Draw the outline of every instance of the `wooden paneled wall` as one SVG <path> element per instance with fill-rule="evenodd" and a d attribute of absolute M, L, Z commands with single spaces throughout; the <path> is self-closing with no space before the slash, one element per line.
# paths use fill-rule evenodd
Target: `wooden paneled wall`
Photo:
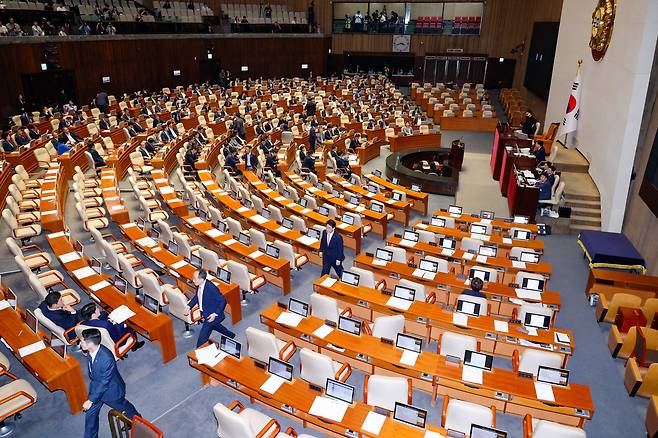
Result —
<path fill-rule="evenodd" d="M 105 86 L 109 93 L 119 94 L 145 88 L 151 90 L 178 84 L 188 84 L 200 81 L 199 64 L 205 58 L 208 45 L 214 45 L 214 53 L 221 66 L 239 77 L 275 77 L 308 75 L 308 70 L 301 70 L 301 63 L 309 64 L 309 70 L 315 74 L 325 74 L 330 38 L 321 36 L 293 37 L 283 35 L 258 35 L 254 37 L 229 36 L 178 38 L 157 37 L 153 38 L 97 38 L 86 40 L 79 38 L 75 41 L 48 43 L 59 51 L 59 58 L 62 68 L 75 70 L 76 93 L 80 102 L 89 102 L 101 88 L 101 76 L 111 76 L 111 83 Z M 25 38 L 20 44 L 0 44 L 0 63 L 3 67 L 2 78 L 0 82 L 0 112 L 6 117 L 8 109 L 22 91 L 22 74 L 39 72 L 46 44 L 31 43 Z M 181 69 L 182 75 L 174 79 L 171 72 L 175 69 Z M 240 73 L 241 65 L 249 65 L 249 73 Z"/>

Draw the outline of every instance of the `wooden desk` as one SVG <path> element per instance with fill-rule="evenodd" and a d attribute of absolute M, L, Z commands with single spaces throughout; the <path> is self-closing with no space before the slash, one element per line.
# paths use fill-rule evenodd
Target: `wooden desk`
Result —
<path fill-rule="evenodd" d="M 108 212 L 112 221 L 119 224 L 130 222 L 129 213 L 122 201 L 119 186 L 116 175 L 116 169 L 113 167 L 109 168 L 107 167 L 102 169 L 100 179 L 103 199 Z"/>
<path fill-rule="evenodd" d="M 414 133 L 413 135 L 403 136 L 394 135 L 389 137 L 390 151 L 393 152 L 397 152 L 410 149 L 427 148 L 432 148 L 439 149 L 441 146 L 441 133 L 432 133 L 426 134 Z"/>
<path fill-rule="evenodd" d="M 44 176 L 41 187 L 40 209 L 40 223 L 44 230 L 55 232 L 64 230 L 64 224 L 63 209 L 68 193 L 68 184 L 60 165 L 58 162 L 51 162 L 49 167 Z"/>
<path fill-rule="evenodd" d="M 356 431 L 363 438 L 375 436 L 362 430 L 361 427 L 366 417 L 374 408 L 357 401 L 348 408 L 341 422 L 336 422 L 309 414 L 310 409 L 316 397 L 322 394 L 312 390 L 307 382 L 294 378 L 291 383 L 285 383 L 273 394 L 266 393 L 259 389 L 270 376 L 266 371 L 258 367 L 252 359 L 245 357 L 238 360 L 230 356 L 225 358 L 213 367 L 198 364 L 195 351 L 188 353 L 189 365 L 200 372 L 203 385 L 216 381 L 233 390 L 249 398 L 250 402 L 255 402 L 275 410 L 279 413 L 296 421 L 301 422 L 304 427 L 309 427 L 317 430 L 332 437 L 344 437 L 346 430 Z M 389 438 L 424 438 L 425 430 L 398 422 L 389 417 L 385 422 L 378 436 Z M 427 430 L 435 431 L 444 435 L 446 431 L 436 426 L 428 425 Z M 292 414 L 288 409 L 292 408 Z"/>
<path fill-rule="evenodd" d="M 534 224 L 539 201 L 539 189 L 536 187 L 526 185 L 520 182 L 518 177 L 514 171 L 509 181 L 507 193 L 508 206 L 510 216 L 519 215 L 528 216 Z"/>
<path fill-rule="evenodd" d="M 510 182 L 514 177 L 514 169 L 526 169 L 530 170 L 535 168 L 537 163 L 535 157 L 528 157 L 517 154 L 512 147 L 506 147 L 503 156 L 501 175 L 499 182 L 502 196 L 506 197 L 510 186 Z"/>
<path fill-rule="evenodd" d="M 172 186 L 170 186 L 166 173 L 160 169 L 153 169 L 151 173 L 155 185 L 160 195 L 167 205 L 179 218 L 187 216 L 189 212 L 187 205 L 183 200 L 179 198 L 176 192 Z"/>
<path fill-rule="evenodd" d="M 83 403 L 87 398 L 87 393 L 80 365 L 73 355 L 67 355 L 66 359 L 62 359 L 55 351 L 49 347 L 21 358 L 18 349 L 42 340 L 43 336 L 35 334 L 23 320 L 18 312 L 11 307 L 0 311 L 0 335 L 20 363 L 50 391 L 61 390 L 65 392 L 71 414 L 81 413 Z"/>
<path fill-rule="evenodd" d="M 536 237 L 538 230 L 537 224 L 517 224 L 510 220 L 509 221 L 501 219 L 494 219 L 490 222 L 494 230 L 508 231 L 512 228 L 518 228 L 528 230 L 533 234 L 533 238 Z M 445 218 L 453 218 L 457 224 L 461 224 L 466 227 L 470 226 L 470 224 L 483 221 L 479 216 L 475 216 L 468 214 L 454 215 L 442 210 L 438 210 L 433 213 L 434 216 Z"/>
<path fill-rule="evenodd" d="M 134 223 L 127 223 L 119 226 L 122 232 L 133 244 L 137 248 L 157 265 L 168 270 L 171 275 L 176 278 L 177 286 L 184 291 L 194 291 L 196 288 L 192 283 L 193 276 L 197 269 L 192 265 L 185 261 L 184 257 L 169 252 L 163 244 L 150 239 L 146 233 Z M 227 284 L 216 279 L 213 279 L 213 283 L 217 286 L 226 299 L 232 319 L 232 323 L 235 324 L 241 320 L 242 316 L 240 301 L 240 290 L 236 283 Z"/>
<path fill-rule="evenodd" d="M 77 270 L 89 267 L 88 258 L 84 256 L 65 262 L 61 259 L 63 255 L 74 253 L 74 248 L 67 235 L 63 231 L 46 236 L 51 248 L 61 264 L 73 280 L 95 301 L 103 306 L 106 310 L 110 311 L 124 305 L 130 308 L 136 314 L 126 322 L 135 330 L 151 341 L 159 342 L 163 357 L 163 363 L 167 363 L 176 357 L 176 347 L 173 332 L 173 325 L 170 317 L 162 313 L 155 315 L 140 305 L 132 294 L 122 293 L 107 281 L 110 277 L 106 274 L 93 274 L 80 279 L 76 274 Z M 101 284 L 104 280 L 108 284 Z"/>
<path fill-rule="evenodd" d="M 573 353 L 573 333 L 569 330 L 551 328 L 550 330 L 538 330 L 538 336 L 532 336 L 519 330 L 523 328 L 520 324 L 508 323 L 508 331 L 497 331 L 494 323 L 497 319 L 485 316 L 469 317 L 467 328 L 453 324 L 453 312 L 443 310 L 439 305 L 418 301 L 414 301 L 408 310 L 404 311 L 386 304 L 391 297 L 374 289 L 361 286 L 356 287 L 337 281 L 330 287 L 323 286 L 321 282 L 330 276 L 324 276 L 314 282 L 314 292 L 335 298 L 345 306 L 350 306 L 354 315 L 359 318 L 372 322 L 377 316 L 403 314 L 406 320 L 405 331 L 421 336 L 428 340 L 438 340 L 443 332 L 449 331 L 474 337 L 480 342 L 482 351 L 504 357 L 511 357 L 514 350 L 535 349 L 555 352 L 563 357 L 563 366 L 566 367 L 569 358 Z M 554 341 L 555 331 L 569 335 L 570 345 L 562 345 Z"/>
<path fill-rule="evenodd" d="M 427 215 L 428 211 L 429 194 L 422 192 L 416 192 L 404 186 L 395 184 L 384 178 L 376 176 L 373 174 L 362 175 L 372 182 L 380 186 L 380 188 L 387 193 L 394 191 L 392 190 L 400 191 L 406 194 L 407 199 L 412 199 L 412 209 L 419 212 L 424 215 Z"/>
<path fill-rule="evenodd" d="M 491 132 L 495 130 L 499 120 L 495 115 L 490 118 L 485 118 L 481 117 L 481 114 L 474 113 L 474 117 L 462 117 L 458 116 L 454 117 L 442 117 L 444 116 L 437 117 L 437 114 L 434 114 L 434 121 L 440 125 L 442 131 L 466 131 L 487 132 Z"/>
<path fill-rule="evenodd" d="M 635 274 L 626 272 L 595 268 L 590 270 L 586 287 L 586 293 L 598 284 L 616 286 L 622 288 L 643 290 L 653 292 L 658 292 L 658 276 L 654 276 Z"/>
<path fill-rule="evenodd" d="M 284 310 L 274 303 L 260 314 L 260 319 L 278 339 L 293 340 L 298 347 L 304 347 L 331 357 L 340 362 L 347 362 L 354 368 L 370 374 L 402 376 L 411 378 L 413 387 L 432 394 L 432 406 L 438 394 L 488 406 L 495 405 L 497 410 L 515 415 L 524 415 L 531 412 L 533 417 L 545 419 L 582 427 L 585 419 L 592 419 L 594 407 L 588 386 L 571 383 L 568 387 L 554 387 L 555 403 L 548 404 L 537 399 L 532 379 L 522 378 L 512 371 L 496 368 L 484 373 L 482 385 L 462 381 L 463 365 L 448 362 L 445 357 L 427 349 L 422 350 L 415 364 L 411 366 L 401 363 L 400 359 L 402 351 L 394 346 L 382 343 L 380 339 L 363 333 L 359 337 L 336 329 L 320 340 L 313 332 L 324 324 L 324 320 L 311 316 L 304 318 L 297 327 L 290 327 L 275 321 Z M 576 414 L 576 409 L 588 410 L 588 415 L 582 416 Z M 495 395 L 501 393 L 511 396 L 509 401 Z M 331 346 L 342 347 L 342 351 Z"/>
<path fill-rule="evenodd" d="M 263 253 L 256 256 L 251 256 L 260 249 L 254 245 L 248 246 L 244 245 L 236 240 L 228 233 L 215 234 L 219 231 L 210 231 L 215 229 L 211 222 L 204 221 L 195 215 L 191 215 L 181 219 L 182 227 L 191 231 L 209 247 L 227 258 L 248 266 L 258 275 L 263 275 L 268 282 L 282 289 L 284 296 L 291 291 L 291 269 L 289 261 L 282 258 L 276 259 Z"/>

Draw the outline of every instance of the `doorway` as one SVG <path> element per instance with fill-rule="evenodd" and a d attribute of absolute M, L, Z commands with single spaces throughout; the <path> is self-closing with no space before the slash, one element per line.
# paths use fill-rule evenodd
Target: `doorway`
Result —
<path fill-rule="evenodd" d="M 76 86 L 74 70 L 69 69 L 43 71 L 38 73 L 24 74 L 22 76 L 23 91 L 26 98 L 35 105 L 35 109 L 45 106 L 61 105 L 70 100 L 77 102 Z"/>

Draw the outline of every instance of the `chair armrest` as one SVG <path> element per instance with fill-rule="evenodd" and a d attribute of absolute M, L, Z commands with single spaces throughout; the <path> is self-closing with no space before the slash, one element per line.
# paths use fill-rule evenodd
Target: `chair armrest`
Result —
<path fill-rule="evenodd" d="M 295 353 L 297 349 L 296 345 L 291 338 L 284 346 L 279 352 L 279 359 L 287 362 Z"/>
<path fill-rule="evenodd" d="M 513 372 L 517 373 L 519 369 L 520 359 L 520 355 L 519 351 L 515 349 L 513 352 L 512 357 Z"/>
<path fill-rule="evenodd" d="M 344 382 L 348 379 L 351 374 L 352 370 L 350 365 L 346 362 L 344 362 L 340 369 L 338 371 L 335 376 L 336 380 L 341 381 L 339 382 Z"/>
<path fill-rule="evenodd" d="M 624 377 L 624 385 L 626 389 L 630 396 L 635 396 L 642 384 L 643 380 L 641 372 L 637 362 L 635 358 L 629 358 L 626 363 L 626 367 Z"/>
<path fill-rule="evenodd" d="M 28 245 L 22 246 L 21 249 L 22 250 L 24 251 L 30 249 L 35 249 L 39 252 L 45 252 L 43 249 L 36 244 L 30 244 Z"/>
<path fill-rule="evenodd" d="M 75 345 L 78 341 L 79 339 L 75 333 L 75 329 L 78 324 L 76 324 L 76 325 L 64 331 L 64 337 L 66 341 L 67 341 L 69 345 Z M 73 336 L 69 336 L 72 332 Z"/>
<path fill-rule="evenodd" d="M 251 279 L 250 280 L 250 287 L 252 290 L 256 290 L 253 287 L 254 282 L 259 279 L 261 279 L 265 280 L 265 284 L 264 282 L 263 285 L 266 284 L 266 280 L 264 276 L 262 275 L 258 275 Z"/>
<path fill-rule="evenodd" d="M 448 406 L 449 402 L 449 396 L 446 395 L 443 400 L 443 403 L 441 415 L 441 426 L 444 427 L 446 423 L 446 419 Z"/>
<path fill-rule="evenodd" d="M 288 429 L 286 429 L 285 433 L 293 437 L 293 438 L 297 438 L 297 433 L 292 427 L 288 427 Z"/>
<path fill-rule="evenodd" d="M 128 332 L 123 336 L 115 343 L 114 348 L 116 356 L 120 358 L 124 356 L 137 341 L 137 338 L 132 333 Z M 118 349 L 125 344 L 127 345 L 126 350 L 122 355 Z"/>
<path fill-rule="evenodd" d="M 202 319 L 201 311 L 200 311 L 198 306 L 195 306 L 190 312 L 190 319 L 194 324 Z"/>
<path fill-rule="evenodd" d="M 278 434 L 280 430 L 280 426 L 276 420 L 270 419 L 260 432 L 256 436 L 256 438 L 269 437 L 274 437 Z"/>
<path fill-rule="evenodd" d="M 496 426 L 496 409 L 495 405 L 491 405 L 490 408 L 492 412 L 492 422 L 491 427 L 495 428 Z"/>
<path fill-rule="evenodd" d="M 412 380 L 411 378 L 407 378 L 408 386 L 407 401 L 410 406 L 412 403 L 412 397 L 413 387 Z M 434 400 L 431 401 L 434 402 Z"/>
<path fill-rule="evenodd" d="M 428 303 L 433 304 L 436 302 L 436 296 L 434 292 L 430 292 L 426 297 L 426 300 L 424 300 Z"/>
<path fill-rule="evenodd" d="M 623 340 L 619 331 L 615 324 L 611 324 L 608 339 L 608 347 L 613 357 L 617 357 L 618 354 L 623 344 Z"/>
<path fill-rule="evenodd" d="M 387 280 L 383 279 L 381 280 L 375 284 L 375 289 L 381 291 L 386 289 L 386 281 Z"/>
<path fill-rule="evenodd" d="M 372 335 L 372 330 L 370 326 L 367 321 L 363 321 L 362 324 L 362 326 L 363 332 L 369 335 Z"/>
<path fill-rule="evenodd" d="M 348 307 L 344 309 L 343 310 L 340 314 L 340 316 L 343 316 L 352 317 L 352 313 L 351 308 Z"/>
<path fill-rule="evenodd" d="M 599 296 L 599 300 L 597 303 L 595 311 L 597 321 L 601 323 L 604 319 L 606 315 L 608 310 L 608 306 L 607 299 L 604 294 L 600 294 Z"/>
<path fill-rule="evenodd" d="M 481 342 L 479 341 L 477 341 L 476 348 L 477 352 L 480 352 L 481 350 Z"/>
<path fill-rule="evenodd" d="M 19 412 L 29 406 L 35 403 L 36 401 L 32 396 L 23 391 L 19 391 L 8 396 L 0 400 L 0 406 L 4 405 L 20 397 L 24 397 L 29 400 L 29 404 L 24 406 L 20 406 L 16 408 L 3 418 L 7 418 L 14 414 Z"/>
<path fill-rule="evenodd" d="M 237 400 L 235 400 L 227 407 L 229 410 L 234 411 L 237 406 L 239 408 L 238 413 L 244 410 L 244 405 Z"/>
<path fill-rule="evenodd" d="M 526 414 L 523 419 L 523 437 L 526 438 L 532 438 L 532 418 L 530 414 Z"/>

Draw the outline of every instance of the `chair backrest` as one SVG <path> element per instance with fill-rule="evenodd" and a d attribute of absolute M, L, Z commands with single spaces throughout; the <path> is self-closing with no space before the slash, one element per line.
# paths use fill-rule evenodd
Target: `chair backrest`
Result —
<path fill-rule="evenodd" d="M 202 261 L 202 265 L 201 268 L 214 274 L 218 270 L 220 261 L 219 257 L 216 252 L 206 248 L 199 248 L 199 255 Z"/>
<path fill-rule="evenodd" d="M 335 373 L 332 359 L 329 357 L 306 348 L 300 350 L 300 366 L 301 368 L 300 377 L 305 380 L 313 384 L 324 388 L 326 385 L 326 379 L 335 379 Z"/>
<path fill-rule="evenodd" d="M 415 230 L 418 234 L 420 243 L 421 242 L 430 243 L 435 243 L 436 241 L 436 237 L 435 233 L 429 231 L 423 230 Z"/>
<path fill-rule="evenodd" d="M 304 233 L 307 231 L 307 227 L 305 221 L 300 217 L 296 215 L 291 215 L 290 218 L 291 218 L 293 222 L 294 228 L 302 233 Z"/>
<path fill-rule="evenodd" d="M 174 242 L 177 244 L 178 248 L 179 255 L 181 255 L 187 259 L 191 259 L 191 248 L 188 240 L 185 235 L 178 232 L 174 232 L 173 235 Z"/>
<path fill-rule="evenodd" d="M 153 274 L 140 271 L 141 272 L 137 272 L 137 276 L 142 284 L 144 294 L 158 301 L 160 306 L 164 306 L 166 303 L 164 300 L 162 291 L 159 284 L 157 277 Z"/>
<path fill-rule="evenodd" d="M 57 325 L 43 314 L 40 308 L 37 307 L 34 311 L 34 315 L 40 323 L 44 326 L 59 339 L 65 342 L 67 342 L 65 335 L 65 329 Z"/>
<path fill-rule="evenodd" d="M 487 298 L 461 294 L 457 296 L 457 302 L 462 301 L 478 304 L 480 306 L 479 315 L 485 316 L 488 315 L 488 303 Z"/>
<path fill-rule="evenodd" d="M 270 212 L 271 216 L 271 218 L 277 222 L 281 223 L 283 220 L 283 216 L 280 209 L 276 206 L 271 204 L 267 207 Z"/>
<path fill-rule="evenodd" d="M 426 297 L 425 286 L 420 284 L 406 279 L 402 279 L 398 281 L 398 285 L 415 290 L 415 301 L 425 301 Z"/>
<path fill-rule="evenodd" d="M 407 262 L 406 252 L 404 248 L 397 247 L 391 246 L 386 245 L 384 248 L 385 249 L 392 252 L 393 254 L 392 261 L 400 263 L 406 264 Z"/>
<path fill-rule="evenodd" d="M 545 280 L 544 276 L 540 274 L 531 273 L 522 271 L 518 271 L 515 277 L 514 283 L 521 285 L 523 284 L 523 280 L 526 279 L 536 280 L 540 281 L 544 281 Z M 547 289 L 546 288 L 546 283 L 544 282 L 544 285 L 543 290 Z"/>
<path fill-rule="evenodd" d="M 87 329 L 94 328 L 99 330 L 101 335 L 101 344 L 111 351 L 114 357 L 115 361 L 119 359 L 115 351 L 115 344 L 110 335 L 107 329 L 103 327 L 94 327 L 83 324 L 85 323 L 81 323 L 76 325 L 74 330 L 78 338 L 82 339 L 82 332 Z"/>
<path fill-rule="evenodd" d="M 391 316 L 382 316 L 375 318 L 372 329 L 372 336 L 381 338 L 385 338 L 395 340 L 398 333 L 403 333 L 404 329 L 405 319 L 403 315 L 393 315 Z"/>
<path fill-rule="evenodd" d="M 551 352 L 534 349 L 530 348 L 526 348 L 520 353 L 518 370 L 526 373 L 530 373 L 534 376 L 537 375 L 539 366 L 545 366 L 553 368 L 561 368 L 563 363 L 562 357 L 560 354 Z"/>
<path fill-rule="evenodd" d="M 167 284 L 163 286 L 163 290 L 168 302 L 167 311 L 175 317 L 189 324 L 192 323 L 191 317 L 191 313 L 186 314 L 188 300 L 181 290 L 170 285 Z"/>
<path fill-rule="evenodd" d="M 121 254 L 116 254 L 117 258 L 119 262 L 123 276 L 127 283 L 129 284 L 134 288 L 136 288 L 138 283 L 137 280 L 137 276 L 135 272 L 127 258 Z"/>
<path fill-rule="evenodd" d="M 364 387 L 364 400 L 367 400 L 368 405 L 381 407 L 390 411 L 394 411 L 396 402 L 407 404 L 411 403 L 410 397 L 411 391 L 411 379 L 403 377 L 378 375 L 374 375 L 366 376 L 366 381 Z"/>
<path fill-rule="evenodd" d="M 640 308 L 642 303 L 641 297 L 629 294 L 621 293 L 615 293 L 608 304 L 608 309 L 607 313 L 606 318 L 610 318 L 614 319 L 620 306 L 634 308 Z"/>
<path fill-rule="evenodd" d="M 519 318 L 523 324 L 524 320 L 525 322 L 526 313 L 531 313 L 546 316 L 550 316 L 552 325 L 554 310 L 539 303 L 525 303 L 520 306 L 519 313 Z"/>
<path fill-rule="evenodd" d="M 238 284 L 241 290 L 250 291 L 250 278 L 248 268 L 244 265 L 236 262 L 232 260 L 228 260 L 226 268 L 231 272 L 231 281 Z"/>
<path fill-rule="evenodd" d="M 468 237 L 465 237 L 461 239 L 460 244 L 460 248 L 464 251 L 473 251 L 477 252 L 479 248 L 484 242 L 481 240 Z"/>
<path fill-rule="evenodd" d="M 240 232 L 242 231 L 242 227 L 239 221 L 236 220 L 230 217 L 227 217 L 226 220 L 228 226 L 228 230 L 230 234 L 236 237 L 239 236 Z"/>
<path fill-rule="evenodd" d="M 229 409 L 219 402 L 212 408 L 218 423 L 217 436 L 224 438 L 255 438 L 256 434 L 251 425 L 247 417 L 239 414 Z"/>
<path fill-rule="evenodd" d="M 470 433 L 471 425 L 476 424 L 491 427 L 495 424 L 495 420 L 493 412 L 490 408 L 473 403 L 454 399 L 450 399 L 447 406 L 444 428 L 461 432 L 466 434 Z"/>
<path fill-rule="evenodd" d="M 166 245 L 169 241 L 173 240 L 173 233 L 170 228 L 169 224 L 161 219 L 157 219 L 157 223 L 159 232 L 159 237 L 160 241 Z"/>
<path fill-rule="evenodd" d="M 280 257 L 289 261 L 291 266 L 294 266 L 295 262 L 295 254 L 292 245 L 286 242 L 277 239 L 272 244 L 280 250 Z"/>
<path fill-rule="evenodd" d="M 279 358 L 279 350 L 277 346 L 277 339 L 273 334 L 253 327 L 249 327 L 246 329 L 246 333 L 248 348 L 248 356 L 263 363 L 268 363 L 270 357 Z"/>
<path fill-rule="evenodd" d="M 259 230 L 252 228 L 249 232 L 250 240 L 252 245 L 261 248 L 265 248 L 267 244 L 267 241 L 264 233 Z"/>
<path fill-rule="evenodd" d="M 361 286 L 369 288 L 374 289 L 376 284 L 374 274 L 372 271 L 360 268 L 354 266 L 348 270 L 359 275 L 359 286 Z"/>
<path fill-rule="evenodd" d="M 463 362 L 465 352 L 466 350 L 477 351 L 477 341 L 474 337 L 452 332 L 446 331 L 441 336 L 439 351 L 439 354 L 443 356 L 452 356 L 460 358 Z"/>
<path fill-rule="evenodd" d="M 338 302 L 333 298 L 315 293 L 310 294 L 311 314 L 316 317 L 325 320 L 331 321 L 336 323 L 338 322 L 339 312 Z"/>
<path fill-rule="evenodd" d="M 546 420 L 536 420 L 532 419 L 532 431 L 531 438 L 587 438 L 586 432 L 582 429 L 578 427 L 570 426 L 565 425 Z"/>

